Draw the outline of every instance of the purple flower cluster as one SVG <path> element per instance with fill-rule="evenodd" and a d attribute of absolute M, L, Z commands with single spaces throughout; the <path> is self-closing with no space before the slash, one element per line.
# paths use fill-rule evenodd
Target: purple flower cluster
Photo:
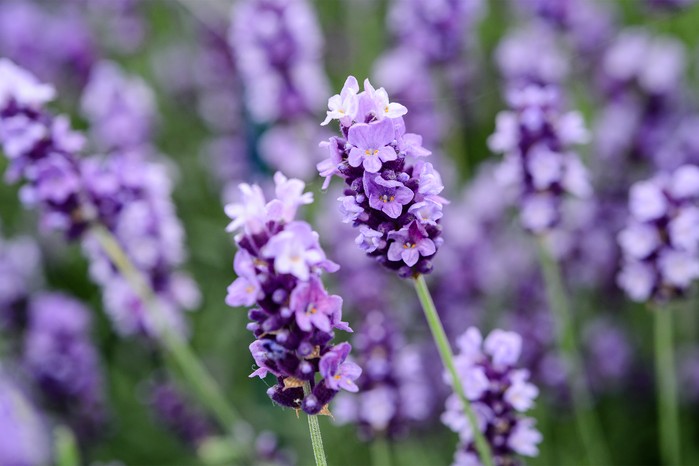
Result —
<path fill-rule="evenodd" d="M 643 30 L 630 28 L 622 30 L 609 45 L 601 60 L 598 72 L 599 85 L 605 97 L 606 105 L 600 115 L 596 129 L 597 150 L 604 165 L 601 170 L 606 170 L 610 163 L 626 156 L 632 160 L 645 160 L 662 169 L 673 169 L 680 165 L 668 165 L 668 161 L 661 157 L 661 149 L 681 119 L 685 94 L 686 53 L 682 43 L 670 37 L 654 36 Z M 630 171 L 627 167 L 615 167 L 611 172 L 624 174 Z"/>
<path fill-rule="evenodd" d="M 104 397 L 102 375 L 97 351 L 90 340 L 90 320 L 89 311 L 79 302 L 65 295 L 54 293 L 40 294 L 32 299 L 29 309 L 29 323 L 24 343 L 23 362 L 26 371 L 39 389 L 48 406 L 67 417 L 82 436 L 91 436 L 104 420 Z"/>
<path fill-rule="evenodd" d="M 186 443 L 195 447 L 199 446 L 204 440 L 215 432 L 213 426 L 204 414 L 198 411 L 172 382 L 166 381 L 154 381 L 149 388 L 148 402 L 157 420 L 167 427 Z"/>
<path fill-rule="evenodd" d="M 687 164 L 670 173 L 661 173 L 650 179 L 634 183 L 629 193 L 629 208 L 630 216 L 626 228 L 620 232 L 618 239 L 624 258 L 622 269 L 618 276 L 618 284 L 632 300 L 642 302 L 650 300 L 666 300 L 684 294 L 699 274 L 699 168 Z"/>
<path fill-rule="evenodd" d="M 0 430 L 0 464 L 6 465 L 39 466 L 51 463 L 51 438 L 45 421 L 34 405 L 8 375 L 4 368 L 0 368 Z"/>
<path fill-rule="evenodd" d="M 538 395 L 538 388 L 529 382 L 529 371 L 525 369 L 516 369 L 515 365 L 521 353 L 522 339 L 517 333 L 494 330 L 484 340 L 478 330 L 472 327 L 456 341 L 460 351 L 455 360 L 457 371 L 462 380 L 466 397 L 470 400 L 477 419 L 478 427 L 490 445 L 495 464 L 513 464 L 516 460 L 513 455 L 536 456 L 542 436 L 535 428 L 535 420 L 521 415 L 532 407 L 535 399 Z M 464 414 L 461 401 L 453 393 L 447 400 L 442 420 L 448 427 L 459 434 L 461 445 L 455 457 L 454 465 L 480 465 L 475 448 L 471 424 Z"/>
<path fill-rule="evenodd" d="M 40 282 L 39 266 L 40 262 L 40 252 L 37 244 L 30 237 L 18 237 L 11 239 L 0 238 L 0 331 L 17 331 L 23 329 L 27 320 L 27 306 L 30 295 L 36 283 Z"/>
<path fill-rule="evenodd" d="M 7 181 L 16 182 L 23 178 L 26 182 L 20 194 L 22 202 L 26 205 L 39 207 L 42 212 L 42 222 L 45 227 L 66 231 L 69 237 L 78 236 L 85 229 L 87 222 L 86 213 L 82 208 L 81 177 L 79 164 L 74 154 L 83 147 L 84 140 L 82 136 L 71 131 L 68 119 L 64 116 L 54 117 L 43 111 L 42 106 L 54 98 L 53 87 L 38 82 L 35 77 L 4 58 L 0 63 L 0 142 L 9 161 L 9 166 L 5 175 Z"/>
<path fill-rule="evenodd" d="M 347 186 L 343 197 L 339 198 L 344 222 L 353 224 L 361 230 L 356 242 L 359 247 L 386 267 L 398 271 L 404 277 L 428 273 L 432 270 L 432 259 L 441 243 L 441 227 L 439 223 L 446 200 L 439 195 L 443 189 L 440 175 L 429 162 L 422 160 L 431 153 L 422 147 L 422 137 L 407 132 L 402 117 L 408 110 L 398 103 L 391 102 L 384 88 L 375 89 L 366 79 L 361 93 L 356 79 L 350 76 L 346 81 L 341 93 L 329 99 L 327 116 L 323 125 L 334 119 L 339 119 L 342 137 L 333 137 L 322 143 L 330 152 L 330 157 L 318 165 L 319 173 L 326 178 L 324 188 L 328 185 L 332 176 L 337 175 L 344 179 Z"/>
<path fill-rule="evenodd" d="M 248 0 L 238 3 L 234 9 L 229 41 L 235 52 L 238 66 L 246 89 L 246 103 L 253 119 L 260 123 L 272 123 L 276 121 L 312 115 L 322 108 L 328 85 L 321 64 L 321 58 L 323 38 L 319 25 L 311 6 L 304 0 Z"/>
<path fill-rule="evenodd" d="M 61 83 L 61 87 L 76 91 L 84 85 L 88 78 L 91 69 L 98 55 L 96 39 L 93 34 L 86 16 L 78 10 L 72 8 L 64 2 L 36 2 L 16 0 L 1 2 L 0 7 L 0 56 L 6 57 L 20 64 L 47 82 Z"/>
<path fill-rule="evenodd" d="M 321 272 L 335 272 L 339 267 L 327 259 L 318 242 L 318 236 L 306 222 L 295 220 L 297 207 L 313 202 L 312 193 L 304 193 L 305 184 L 297 179 L 288 179 L 279 172 L 275 176 L 276 198 L 267 203 L 260 186 L 241 184 L 242 201 L 225 206 L 226 213 L 232 220 L 227 229 L 231 232 L 242 230 L 235 238 L 238 249 L 235 257 L 234 268 L 238 277 L 229 287 L 226 301 L 229 306 L 255 306 L 249 312 L 250 323 L 247 327 L 258 339 L 250 345 L 250 350 L 259 368 L 250 375 L 264 378 L 269 372 L 277 377 L 278 384 L 268 390 L 268 395 L 279 405 L 300 409 L 311 415 L 326 412 L 328 404 L 340 389 L 358 391 L 354 382 L 362 372 L 357 365 L 346 360 L 351 347 L 348 343 L 331 344 L 335 328 L 351 332 L 347 323 L 341 321 L 342 311 L 342 300 L 339 296 L 327 294 L 320 277 Z M 305 395 L 302 386 L 308 382 L 313 392 Z M 323 379 L 316 381 L 318 371 Z"/>
<path fill-rule="evenodd" d="M 378 437 L 396 438 L 405 435 L 410 423 L 423 420 L 429 417 L 433 392 L 424 377 L 425 370 L 419 354 L 414 348 L 405 346 L 398 328 L 388 316 L 378 311 L 373 311 L 366 316 L 360 330 L 353 339 L 354 349 L 357 355 L 357 362 L 364 370 L 357 382 L 360 392 L 356 395 L 340 395 L 335 403 L 334 414 L 337 421 L 342 424 L 351 423 L 357 425 L 361 438 L 368 440 Z"/>
<path fill-rule="evenodd" d="M 417 51 L 431 62 L 444 62 L 458 58 L 465 48 L 464 33 L 469 31 L 485 7 L 485 2 L 481 0 L 396 0 L 390 10 L 389 25 L 400 41 L 412 50 Z"/>
<path fill-rule="evenodd" d="M 92 71 L 89 81 L 82 95 L 81 108 L 84 115 L 91 123 L 90 132 L 96 146 L 103 151 L 124 150 L 149 144 L 156 114 L 155 97 L 152 91 L 140 77 L 126 75 L 114 62 L 103 61 L 96 64 Z"/>
<path fill-rule="evenodd" d="M 561 212 L 564 195 L 569 194 L 579 197 L 587 197 L 592 193 L 585 168 L 571 146 L 586 142 L 588 137 L 582 117 L 577 111 L 563 112 L 561 96 L 557 87 L 530 85 L 520 89 L 510 89 L 507 96 L 511 110 L 498 113 L 495 133 L 488 140 L 490 150 L 506 155 L 498 171 L 498 179 L 505 187 L 516 187 L 521 193 L 521 224 L 530 232 L 541 233 L 554 229 L 561 220 Z"/>

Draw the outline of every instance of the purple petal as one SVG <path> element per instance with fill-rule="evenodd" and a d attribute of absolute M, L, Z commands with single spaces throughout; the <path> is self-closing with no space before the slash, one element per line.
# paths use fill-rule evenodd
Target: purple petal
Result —
<path fill-rule="evenodd" d="M 378 172 L 381 168 L 382 164 L 378 157 L 373 155 L 364 157 L 363 166 L 368 173 L 374 173 Z"/>
<path fill-rule="evenodd" d="M 409 266 L 413 266 L 418 260 L 420 256 L 419 251 L 415 248 L 406 248 L 408 249 L 403 249 L 402 254 L 402 258 L 405 263 Z"/>
<path fill-rule="evenodd" d="M 401 186 L 396 190 L 395 195 L 395 201 L 403 205 L 409 203 L 413 199 L 414 195 L 413 191 L 407 187 Z"/>
<path fill-rule="evenodd" d="M 348 162 L 351 166 L 356 167 L 360 166 L 364 157 L 364 151 L 354 146 L 350 151 L 348 158 Z"/>
<path fill-rule="evenodd" d="M 364 150 L 371 148 L 371 143 L 374 131 L 374 130 L 369 124 L 359 123 L 354 125 L 349 129 L 348 138 L 348 142 L 354 146 Z"/>

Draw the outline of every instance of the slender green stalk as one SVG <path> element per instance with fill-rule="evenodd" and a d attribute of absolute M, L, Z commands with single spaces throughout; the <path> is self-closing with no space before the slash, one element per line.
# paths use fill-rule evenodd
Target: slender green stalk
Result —
<path fill-rule="evenodd" d="M 656 308 L 651 310 L 655 316 L 655 332 L 656 385 L 658 412 L 660 423 L 659 433 L 662 458 L 665 465 L 681 465 L 681 459 L 679 419 L 677 397 L 677 386 L 675 368 L 674 346 L 673 309 L 663 308 Z"/>
<path fill-rule="evenodd" d="M 471 425 L 474 435 L 474 439 L 477 451 L 481 461 L 485 466 L 493 466 L 490 448 L 484 436 L 478 427 L 478 423 L 472 408 L 470 402 L 465 395 L 464 389 L 455 367 L 453 353 L 449 343 L 429 290 L 423 276 L 419 275 L 414 278 L 415 288 L 429 326 L 438 349 L 443 363 L 449 372 L 454 390 L 462 403 L 464 411 Z"/>
<path fill-rule="evenodd" d="M 54 438 L 55 464 L 58 466 L 79 466 L 81 462 L 80 459 L 80 454 L 74 434 L 69 428 L 61 425 L 55 427 L 53 432 Z"/>
<path fill-rule="evenodd" d="M 384 436 L 378 436 L 372 440 L 370 447 L 372 466 L 392 466 L 391 455 L 391 451 L 390 446 L 387 440 Z"/>
<path fill-rule="evenodd" d="M 111 233 L 101 225 L 93 225 L 91 230 L 110 259 L 144 302 L 155 319 L 157 328 L 160 332 L 160 340 L 168 352 L 178 365 L 184 376 L 197 392 L 202 402 L 206 404 L 210 412 L 218 421 L 224 430 L 232 433 L 232 429 L 237 417 L 235 412 L 222 395 L 216 382 L 201 363 L 192 350 L 185 339 L 171 330 L 170 326 L 165 323 L 160 309 L 156 304 L 153 291 L 141 273 L 133 264 Z"/>
<path fill-rule="evenodd" d="M 584 445 L 589 463 L 593 466 L 611 464 L 609 455 L 604 438 L 601 433 L 600 423 L 592 406 L 592 399 L 583 369 L 582 361 L 577 345 L 569 300 L 563 284 L 558 262 L 550 255 L 542 238 L 539 238 L 539 255 L 544 276 L 549 304 L 556 320 L 556 326 L 559 351 L 566 362 L 569 370 L 573 405 L 578 431 Z"/>
<path fill-rule="evenodd" d="M 308 421 L 312 446 L 315 460 L 317 466 L 327 466 L 327 462 L 323 446 L 323 443 L 317 415 L 308 415 Z M 310 384 L 309 382 L 305 382 L 303 386 L 304 394 L 307 395 L 311 393 Z"/>

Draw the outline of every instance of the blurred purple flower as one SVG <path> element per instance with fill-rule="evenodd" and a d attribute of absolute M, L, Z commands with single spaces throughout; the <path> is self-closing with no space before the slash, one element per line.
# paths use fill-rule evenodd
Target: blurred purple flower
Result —
<path fill-rule="evenodd" d="M 24 343 L 23 362 L 27 372 L 39 388 L 48 405 L 67 416 L 72 425 L 81 436 L 92 436 L 105 421 L 104 392 L 102 375 L 97 351 L 90 339 L 90 320 L 89 311 L 79 302 L 65 295 L 54 293 L 45 293 L 32 298 L 29 310 L 29 323 Z"/>
<path fill-rule="evenodd" d="M 534 427 L 535 420 L 519 415 L 532 408 L 535 399 L 538 395 L 538 389 L 528 381 L 530 372 L 525 369 L 515 369 L 515 364 L 519 358 L 522 346 L 522 339 L 517 333 L 494 330 L 484 341 L 479 331 L 472 326 L 457 341 L 460 352 L 455 359 L 458 374 L 462 379 L 466 395 L 471 402 L 478 421 L 479 428 L 484 434 L 491 447 L 495 462 L 501 464 L 516 461 L 515 455 L 532 456 L 538 455 L 538 445 L 542 440 L 542 435 Z M 465 456 L 474 457 L 476 453 L 471 425 L 465 415 L 460 400 L 453 394 L 447 399 L 446 408 L 441 420 L 450 428 L 459 434 L 461 443 L 456 456 L 456 463 L 463 461 Z"/>
<path fill-rule="evenodd" d="M 561 221 L 561 204 L 566 193 L 581 198 L 590 196 L 592 189 L 588 180 L 587 172 L 576 153 L 571 150 L 571 146 L 587 142 L 587 134 L 582 117 L 578 112 L 561 112 L 561 98 L 557 87 L 530 85 L 519 90 L 511 89 L 507 97 L 512 110 L 502 112 L 498 115 L 495 133 L 488 139 L 490 150 L 506 155 L 497 173 L 501 185 L 518 187 L 521 194 L 521 222 L 526 229 L 535 233 L 540 233 L 554 229 Z"/>
<path fill-rule="evenodd" d="M 167 381 L 154 381 L 149 384 L 148 403 L 156 418 L 160 422 L 185 442 L 193 447 L 197 447 L 208 437 L 215 433 L 214 427 L 204 414 L 198 411 L 174 383 Z"/>
<path fill-rule="evenodd" d="M 424 371 L 420 357 L 415 347 L 405 346 L 394 322 L 384 312 L 372 311 L 365 316 L 361 329 L 353 339 L 357 362 L 363 369 L 362 375 L 357 381 L 360 393 L 339 395 L 335 405 L 334 415 L 340 424 L 356 424 L 363 439 L 370 440 L 378 436 L 387 436 L 394 439 L 404 435 L 409 427 L 410 423 L 425 420 L 430 413 L 432 392 L 425 380 L 418 375 Z"/>
<path fill-rule="evenodd" d="M 699 167 L 686 165 L 671 173 L 661 173 L 650 179 L 636 183 L 632 187 L 629 194 L 629 207 L 630 215 L 626 228 L 619 233 L 618 240 L 624 256 L 623 266 L 616 283 L 635 301 L 662 300 L 673 298 L 686 292 L 693 281 L 699 277 L 699 206 Z"/>
<path fill-rule="evenodd" d="M 15 385 L 5 373 L 0 373 L 0 424 L 0 464 L 6 465 L 39 466 L 51 463 L 52 454 L 51 439 L 46 423 L 36 408 L 20 389 Z"/>

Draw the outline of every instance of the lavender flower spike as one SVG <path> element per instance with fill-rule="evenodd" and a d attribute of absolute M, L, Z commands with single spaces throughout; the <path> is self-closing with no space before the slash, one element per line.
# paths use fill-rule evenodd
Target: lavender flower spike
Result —
<path fill-rule="evenodd" d="M 624 256 L 623 266 L 617 280 L 619 285 L 632 300 L 642 302 L 653 299 L 662 301 L 683 295 L 699 275 L 699 170 L 696 166 L 686 165 L 669 174 L 659 174 L 649 180 L 637 182 L 631 188 L 629 198 L 630 217 L 625 229 L 620 232 L 618 239 Z"/>
<path fill-rule="evenodd" d="M 429 273 L 432 268 L 432 259 L 442 242 L 440 220 L 445 199 L 440 196 L 443 186 L 439 174 L 430 163 L 422 159 L 431 153 L 422 147 L 422 139 L 419 135 L 407 133 L 403 117 L 408 111 L 404 106 L 391 101 L 383 88 L 375 89 L 367 79 L 364 83 L 364 91 L 359 93 L 356 79 L 350 76 L 346 81 L 341 93 L 330 98 L 325 124 L 332 119 L 339 120 L 342 137 L 334 137 L 320 144 L 330 150 L 330 157 L 318 165 L 319 173 L 326 178 L 325 188 L 333 175 L 341 176 L 346 182 L 345 196 L 340 198 L 345 219 L 361 230 L 356 242 L 369 255 L 388 268 L 399 272 L 400 276 L 407 277 Z"/>
<path fill-rule="evenodd" d="M 226 212 L 232 220 L 228 230 L 238 232 L 234 239 L 239 248 L 235 258 L 235 269 L 238 277 L 228 289 L 227 303 L 232 306 L 254 306 L 249 312 L 250 323 L 247 328 L 257 337 L 249 348 L 259 368 L 250 375 L 263 378 L 270 373 L 277 377 L 278 384 L 268 390 L 268 395 L 279 405 L 303 410 L 310 415 L 328 413 L 327 405 L 341 389 L 352 391 L 359 390 L 354 382 L 361 374 L 359 366 L 347 360 L 351 347 L 347 342 L 332 346 L 333 329 L 352 331 L 341 319 L 342 298 L 328 294 L 319 278 L 322 272 L 335 272 L 339 266 L 327 259 L 319 244 L 318 234 L 306 222 L 295 220 L 297 208 L 313 201 L 311 193 L 304 193 L 305 183 L 276 173 L 275 178 L 277 198 L 267 202 L 259 186 L 240 185 L 242 199 L 240 203 L 226 206 Z M 310 392 L 306 394 L 303 389 L 304 384 L 308 384 Z M 320 372 L 320 381 L 315 379 Z"/>
<path fill-rule="evenodd" d="M 535 233 L 543 233 L 555 227 L 561 221 L 561 207 L 564 193 L 583 198 L 589 196 L 592 190 L 588 180 L 587 172 L 576 153 L 571 150 L 572 145 L 585 143 L 588 137 L 582 117 L 578 112 L 561 112 L 561 98 L 559 90 L 553 86 L 528 85 L 522 89 L 511 90 L 507 95 L 511 110 L 501 112 L 497 117 L 496 130 L 488 142 L 491 151 L 506 155 L 497 175 L 502 185 L 516 187 L 521 192 L 521 222 L 526 229 Z"/>
<path fill-rule="evenodd" d="M 539 389 L 529 382 L 529 370 L 514 368 L 521 353 L 522 340 L 519 334 L 495 329 L 484 340 L 480 332 L 472 326 L 456 341 L 461 351 L 455 359 L 459 374 L 466 389 L 466 396 L 471 401 L 478 420 L 479 429 L 485 436 L 492 449 L 495 464 L 516 464 L 515 455 L 538 456 L 538 445 L 542 440 L 542 436 L 534 427 L 535 421 L 519 414 L 531 409 Z M 446 410 L 442 416 L 442 422 L 459 434 L 461 443 L 455 458 L 455 465 L 479 465 L 472 428 L 465 417 L 458 397 L 453 394 L 447 399 Z"/>

